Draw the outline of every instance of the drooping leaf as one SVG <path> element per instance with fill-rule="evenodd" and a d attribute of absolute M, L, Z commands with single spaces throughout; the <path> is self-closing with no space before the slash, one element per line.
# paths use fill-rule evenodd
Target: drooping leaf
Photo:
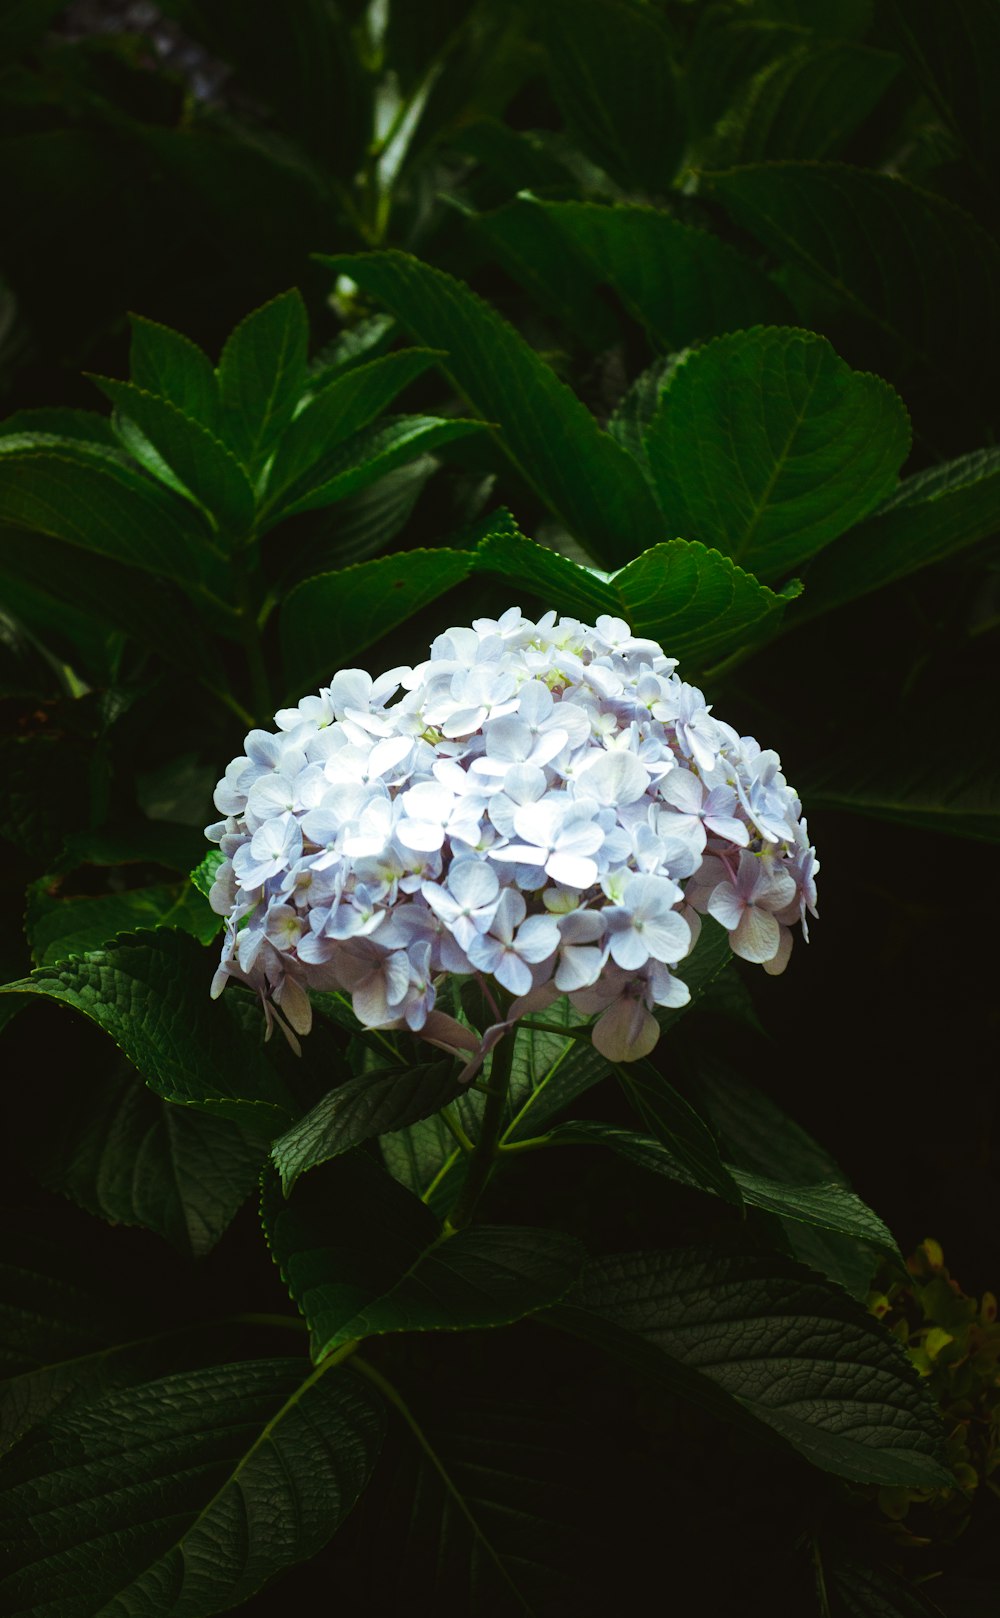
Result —
<path fill-rule="evenodd" d="M 62 877 L 50 875 L 37 880 L 29 887 L 24 928 L 37 966 L 49 966 L 90 950 L 98 950 L 118 934 L 142 928 L 180 927 L 203 943 L 209 943 L 222 923 L 188 881 L 160 882 L 94 895 L 66 895 Z M 127 878 L 127 869 L 119 874 Z"/>
<path fill-rule="evenodd" d="M 890 52 L 842 41 L 810 40 L 767 66 L 754 77 L 743 96 L 724 119 L 710 147 L 713 163 L 746 164 L 775 159 L 827 159 L 837 157 L 855 132 L 878 105 L 900 71 L 900 59 Z"/>
<path fill-rule="evenodd" d="M 217 432 L 219 413 L 219 381 L 207 356 L 199 346 L 190 339 L 166 326 L 137 315 L 131 315 L 130 376 L 135 387 L 164 399 L 213 433 Z"/>
<path fill-rule="evenodd" d="M 660 536 L 662 525 L 641 473 L 614 441 L 601 431 L 591 414 L 526 342 L 500 316 L 459 281 L 401 252 L 379 252 L 321 259 L 331 269 L 351 275 L 366 290 L 386 303 L 420 344 L 447 350 L 448 360 L 441 363 L 461 395 L 483 419 L 494 424 L 502 446 L 520 473 L 597 559 L 617 566 Z"/>
<path fill-rule="evenodd" d="M 658 496 L 672 531 L 716 547 L 765 577 L 783 576 L 871 511 L 893 489 L 910 441 L 908 417 L 897 394 L 879 379 L 850 370 L 824 339 L 792 328 L 759 329 L 718 338 L 674 368 L 645 441 Z"/>
<path fill-rule="evenodd" d="M 812 807 L 849 811 L 954 837 L 964 837 L 991 844 L 1000 840 L 1000 764 L 991 752 L 977 750 L 973 736 L 943 764 L 922 754 L 916 744 L 928 717 L 922 714 L 919 733 L 916 726 L 897 739 L 897 745 L 888 754 L 884 748 L 844 749 L 826 757 L 802 786 Z"/>
<path fill-rule="evenodd" d="M 670 351 L 739 328 L 786 321 L 791 309 L 776 285 L 755 263 L 709 232 L 688 226 L 661 210 L 642 206 L 550 201 L 531 198 L 516 203 L 520 216 L 527 219 L 536 211 L 544 217 L 551 230 L 549 253 L 539 268 L 572 248 L 582 255 L 592 278 L 611 287 L 654 341 Z"/>
<path fill-rule="evenodd" d="M 381 475 L 376 482 L 340 500 L 329 513 L 325 524 L 310 542 L 309 555 L 317 554 L 323 566 L 344 567 L 366 560 L 389 547 L 405 526 L 428 480 L 438 467 L 439 461 L 431 454 L 423 454 Z"/>
<path fill-rule="evenodd" d="M 558 1300 L 574 1282 L 584 1255 L 578 1243 L 557 1231 L 478 1225 L 448 1237 L 428 1208 L 361 1152 L 340 1156 L 303 1178 L 285 1202 L 276 1175 L 264 1175 L 262 1215 L 270 1249 L 310 1328 L 313 1357 L 318 1363 L 339 1345 L 356 1338 L 406 1331 L 467 1330 L 509 1324 Z"/>
<path fill-rule="evenodd" d="M 410 348 L 350 368 L 307 397 L 308 402 L 284 433 L 268 475 L 268 501 L 272 501 L 278 492 L 297 482 L 304 473 L 311 470 L 314 482 L 327 481 L 320 469 L 332 449 L 369 424 L 402 391 L 439 357 L 435 351 Z"/>
<path fill-rule="evenodd" d="M 801 612 L 802 621 L 881 587 L 947 557 L 1000 531 L 1000 451 L 990 448 L 974 452 L 904 480 L 876 511 L 841 537 L 811 563 L 808 572 L 808 588 Z"/>
<path fill-rule="evenodd" d="M 37 604 L 42 621 L 50 620 L 55 611 L 71 612 L 81 620 L 78 642 L 84 644 L 94 625 L 119 631 L 186 672 L 203 678 L 218 689 L 225 688 L 226 676 L 218 650 L 191 612 L 190 606 L 177 586 L 138 572 L 132 567 L 40 533 L 0 524 L 0 575 L 11 592 L 24 592 Z"/>
<path fill-rule="evenodd" d="M 338 667 L 348 666 L 358 653 L 466 577 L 471 568 L 471 554 L 443 549 L 410 552 L 373 560 L 303 581 L 286 599 L 281 612 L 281 635 L 289 684 L 297 692 L 329 679 Z"/>
<path fill-rule="evenodd" d="M 249 479 L 233 454 L 204 426 L 170 402 L 131 383 L 96 376 L 91 378 L 115 407 L 120 437 L 127 448 L 154 476 L 158 476 L 158 462 L 164 462 L 182 486 L 234 536 L 242 536 L 253 524 L 254 498 Z M 154 457 L 146 455 L 144 444 L 152 445 Z M 130 424 L 139 429 L 139 436 L 128 430 Z"/>
<path fill-rule="evenodd" d="M 193 937 L 176 929 L 122 936 L 98 950 L 59 965 L 40 968 L 29 977 L 1 987 L 0 994 L 38 995 L 59 1001 L 89 1017 L 109 1034 L 158 1096 L 195 1106 L 272 1134 L 284 1127 L 298 1109 L 259 1043 L 243 1031 L 237 1003 L 231 992 L 219 1003 L 208 999 L 212 965 Z"/>
<path fill-rule="evenodd" d="M 949 202 L 888 175 L 832 163 L 781 162 L 747 166 L 705 175 L 702 182 L 736 220 L 781 260 L 797 266 L 847 310 L 876 329 L 907 362 L 931 368 L 960 383 L 964 368 L 979 363 L 984 352 L 993 352 L 998 333 L 993 291 L 1000 268 L 1000 249 L 969 216 Z M 939 319 L 941 308 L 950 311 L 947 322 Z"/>
<path fill-rule="evenodd" d="M 941 1422 L 933 1402 L 898 1343 L 858 1303 L 784 1256 L 716 1247 L 621 1255 L 593 1261 L 567 1302 L 602 1316 L 715 1383 L 822 1469 L 858 1482 L 928 1486 L 947 1485 L 951 1476 L 944 1464 Z"/>
<path fill-rule="evenodd" d="M 572 133 L 590 157 L 626 190 L 653 193 L 666 192 L 676 172 L 684 146 L 684 122 L 670 55 L 670 40 L 655 10 L 624 0 L 552 0 L 544 8 L 544 27 L 552 89 Z"/>
<path fill-rule="evenodd" d="M 212 547 L 208 525 L 197 512 L 138 473 L 107 459 L 98 464 L 47 451 L 29 451 L 0 455 L 0 517 L 16 527 L 34 531 L 128 566 L 173 580 L 192 593 L 201 585 L 218 589 L 224 585 L 220 561 Z"/>
<path fill-rule="evenodd" d="M 397 466 L 425 455 L 459 438 L 484 431 L 484 424 L 476 421 L 415 415 L 386 418 L 360 431 L 336 446 L 274 496 L 265 507 L 261 527 L 266 528 L 287 517 L 327 506 L 373 484 Z"/>
<path fill-rule="evenodd" d="M 915 78 L 949 128 L 962 141 L 974 170 L 991 188 L 995 186 L 997 157 L 1000 153 L 1000 125 L 993 88 L 1000 65 L 1000 17 L 990 0 L 955 0 L 945 11 L 930 0 L 889 0 L 885 9 L 893 43 L 901 50 Z"/>
<path fill-rule="evenodd" d="M 785 603 L 799 592 L 797 583 L 776 594 L 718 552 L 697 542 L 678 539 L 655 545 L 609 579 L 600 579 L 588 570 L 512 531 L 497 528 L 480 542 L 474 562 L 475 571 L 514 577 L 548 606 L 592 617 L 608 612 L 625 618 L 636 633 L 656 639 L 669 655 L 680 657 L 688 665 L 704 665 L 778 625 Z"/>
<path fill-rule="evenodd" d="M 254 474 L 261 468 L 291 418 L 304 389 L 307 374 L 308 320 L 300 294 L 295 290 L 283 293 L 249 315 L 236 327 L 224 346 L 218 369 L 221 408 L 220 435 L 246 468 Z"/>
<path fill-rule="evenodd" d="M 718 1061 L 704 1059 L 697 1068 L 696 1097 L 699 1108 L 711 1124 L 737 1179 L 748 1178 L 752 1190 L 743 1189 L 747 1202 L 754 1202 L 752 1186 L 759 1181 L 772 1192 L 777 1184 L 782 1188 L 780 1195 L 796 1201 L 799 1187 L 823 1187 L 823 1203 L 839 1191 L 841 1211 L 851 1217 L 847 1199 L 854 1197 L 847 1178 L 835 1160 L 811 1136 L 768 1097 Z M 802 1223 L 801 1208 L 774 1208 L 789 1249 L 799 1260 L 842 1286 L 852 1297 L 864 1299 L 880 1251 L 897 1257 L 887 1230 L 870 1226 L 865 1237 L 833 1227 Z"/>
<path fill-rule="evenodd" d="M 401 1129 L 438 1111 L 462 1092 L 456 1081 L 454 1063 L 448 1060 L 412 1068 L 394 1067 L 372 1069 L 342 1083 L 274 1143 L 271 1156 L 281 1176 L 283 1189 L 287 1197 L 300 1175 L 372 1137 Z"/>
<path fill-rule="evenodd" d="M 183 1252 L 198 1258 L 212 1249 L 255 1186 L 263 1152 L 261 1140 L 245 1134 L 235 1122 L 163 1100 L 144 1085 L 132 1066 L 120 1061 L 111 1066 L 96 1085 L 80 1085 L 44 1139 L 32 1148 L 32 1166 L 44 1185 L 111 1223 L 142 1226 L 157 1232 Z"/>
<path fill-rule="evenodd" d="M 203 1618 L 243 1602 L 280 1569 L 317 1553 L 347 1515 L 367 1483 L 381 1444 L 385 1418 L 378 1399 L 357 1378 L 336 1370 L 304 1377 L 300 1359 L 272 1359 L 182 1373 L 111 1393 L 48 1421 L 28 1434 L 4 1463 L 3 1537 L 12 1548 L 0 1589 L 7 1612 L 47 1611 L 65 1618 L 162 1612 L 166 1600 L 176 1618 Z"/>
<path fill-rule="evenodd" d="M 663 1148 L 673 1162 L 677 1163 L 688 1184 L 711 1191 L 732 1205 L 741 1206 L 743 1199 L 740 1189 L 723 1163 L 711 1132 L 689 1103 L 678 1093 L 647 1059 L 617 1068 L 619 1083 L 629 1102 L 648 1132 Z"/>

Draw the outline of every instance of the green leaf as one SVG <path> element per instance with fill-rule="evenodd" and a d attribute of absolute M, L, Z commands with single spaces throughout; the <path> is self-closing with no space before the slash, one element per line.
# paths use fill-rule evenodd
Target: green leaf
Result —
<path fill-rule="evenodd" d="M 210 361 L 201 348 L 190 339 L 166 326 L 137 315 L 130 315 L 131 334 L 130 367 L 131 380 L 135 387 L 164 399 L 212 433 L 217 433 L 220 406 L 218 381 Z"/>
<path fill-rule="evenodd" d="M 528 198 L 515 205 L 525 219 L 539 212 L 550 226 L 550 247 L 541 267 L 574 248 L 583 258 L 593 279 L 612 288 L 631 315 L 645 327 L 653 341 L 670 351 L 738 328 L 786 321 L 791 310 L 783 294 L 755 263 L 712 234 L 681 223 L 662 210 L 634 205 L 611 206 L 573 201 L 561 202 Z"/>
<path fill-rule="evenodd" d="M 928 716 L 925 712 L 889 753 L 882 747 L 844 749 L 823 759 L 821 766 L 803 782 L 802 788 L 812 809 L 848 810 L 880 820 L 912 826 L 919 829 L 991 844 L 1000 841 L 1000 764 L 990 750 L 977 750 L 978 725 L 969 728 L 969 738 L 944 764 L 920 750 L 920 739 L 927 735 Z"/>
<path fill-rule="evenodd" d="M 606 1521 L 591 1481 L 595 1471 L 591 1414 L 587 1407 L 535 1408 L 514 1397 L 514 1379 L 510 1378 L 503 1399 L 490 1397 L 485 1377 L 476 1397 L 465 1397 L 449 1378 L 443 1397 L 434 1398 L 424 1386 L 414 1401 L 392 1388 L 391 1396 L 401 1417 L 397 1454 L 388 1448 L 352 1531 L 364 1541 L 365 1605 L 370 1612 L 406 1612 L 417 1590 L 425 1610 L 443 1615 L 474 1613 L 480 1618 L 509 1618 L 512 1613 L 547 1618 L 587 1612 L 594 1594 L 596 1536 L 606 1533 Z M 384 1547 L 391 1542 L 395 1554 L 386 1557 Z"/>
<path fill-rule="evenodd" d="M 701 667 L 776 627 L 786 602 L 798 593 L 799 584 L 789 585 L 778 595 L 719 553 L 695 541 L 674 540 L 654 546 L 607 580 L 499 524 L 477 547 L 473 570 L 515 579 L 548 607 L 581 614 L 586 621 L 606 612 L 626 618 L 636 633 L 656 639 L 668 654 Z"/>
<path fill-rule="evenodd" d="M 104 1029 L 138 1070 L 152 1090 L 165 1099 L 199 1107 L 272 1134 L 286 1125 L 298 1109 L 257 1041 L 243 1032 L 237 996 L 231 989 L 222 1002 L 210 1001 L 211 963 L 195 940 L 185 933 L 173 930 L 126 935 L 78 959 L 37 970 L 25 979 L 0 987 L 0 994 L 37 995 L 57 1000 L 84 1014 Z"/>
<path fill-rule="evenodd" d="M 212 550 L 208 527 L 198 514 L 142 476 L 109 459 L 95 465 L 43 450 L 0 455 L 0 519 L 137 569 L 174 580 L 191 593 L 200 585 L 223 586 L 221 561 Z"/>
<path fill-rule="evenodd" d="M 428 551 L 412 551 L 364 562 L 349 568 L 304 580 L 287 598 L 281 611 L 281 637 L 289 683 L 296 690 L 313 688 L 318 681 L 327 680 L 338 667 L 348 666 L 353 657 L 466 577 L 471 569 L 470 553 L 439 549 Z"/>
<path fill-rule="evenodd" d="M 857 1482 L 932 1487 L 949 1484 L 938 1413 L 900 1345 L 859 1304 L 783 1255 L 717 1247 L 622 1255 L 594 1260 L 568 1301 L 572 1306 L 591 1311 L 638 1336 L 670 1358 L 712 1380 L 819 1467 Z"/>
<path fill-rule="evenodd" d="M 1000 451 L 989 447 L 907 478 L 877 510 L 839 539 L 811 563 L 808 572 L 808 592 L 796 620 L 803 621 L 950 556 L 1000 531 Z"/>
<path fill-rule="evenodd" d="M 309 539 L 308 554 L 324 566 L 343 567 L 368 559 L 389 546 L 405 526 L 428 480 L 440 464 L 433 455 L 425 454 L 394 468 L 367 487 L 338 501 L 323 527 Z"/>
<path fill-rule="evenodd" d="M 235 536 L 241 536 L 253 525 L 254 495 L 249 480 L 233 454 L 212 433 L 173 404 L 130 383 L 90 375 L 92 379 L 116 408 L 119 435 L 127 449 L 155 476 L 159 476 L 158 463 L 163 461 L 189 495 Z M 145 444 L 153 446 L 152 458 L 145 453 Z M 139 430 L 138 438 L 131 429 L 132 425 Z"/>
<path fill-rule="evenodd" d="M 192 613 L 189 603 L 177 588 L 118 562 L 45 535 L 1 524 L 0 529 L 0 575 L 12 593 L 36 602 L 43 622 L 53 617 L 56 604 L 79 620 L 78 643 L 84 644 L 95 629 L 115 629 L 185 672 L 207 680 L 218 690 L 226 688 L 227 678 L 218 650 Z"/>
<path fill-rule="evenodd" d="M 195 888 L 206 898 L 208 898 L 220 867 L 224 862 L 224 857 L 219 849 L 211 849 L 190 875 L 190 879 Z"/>
<path fill-rule="evenodd" d="M 619 1083 L 633 1109 L 650 1134 L 664 1149 L 670 1160 L 678 1165 L 686 1183 L 711 1192 L 737 1207 L 742 1205 L 743 1198 L 739 1187 L 723 1164 L 711 1132 L 691 1106 L 663 1077 L 650 1061 L 639 1061 L 617 1069 Z"/>
<path fill-rule="evenodd" d="M 437 351 L 411 348 L 356 366 L 328 382 L 320 391 L 313 393 L 282 436 L 267 478 L 269 504 L 285 489 L 298 483 L 308 471 L 312 485 L 324 482 L 337 471 L 325 472 L 331 450 L 366 426 L 439 357 Z"/>
<path fill-rule="evenodd" d="M 102 445 L 106 448 L 116 448 L 116 441 L 109 418 L 89 410 L 56 407 L 20 410 L 5 418 L 0 424 L 0 436 L 4 439 L 26 435 L 45 435 L 49 437 L 77 440 L 82 443 Z"/>
<path fill-rule="evenodd" d="M 259 471 L 290 421 L 306 384 L 309 329 L 304 302 L 294 288 L 251 313 L 236 327 L 224 346 L 218 369 L 221 409 L 221 437 L 251 474 Z"/>
<path fill-rule="evenodd" d="M 339 1157 L 300 1181 L 288 1202 L 283 1201 L 276 1175 L 264 1174 L 262 1216 L 271 1252 L 310 1327 L 313 1358 L 320 1361 L 342 1343 L 373 1335 L 412 1331 L 477 1329 L 510 1324 L 558 1300 L 572 1285 L 584 1256 L 578 1243 L 556 1231 L 478 1225 L 448 1237 L 430 1211 L 366 1155 L 356 1152 Z"/>
<path fill-rule="evenodd" d="M 245 1134 L 237 1123 L 163 1100 L 146 1087 L 129 1063 L 117 1062 L 93 1085 L 76 1087 L 69 1105 L 32 1153 L 33 1167 L 44 1185 L 111 1223 L 142 1226 L 157 1232 L 184 1253 L 198 1258 L 212 1249 L 255 1186 L 263 1154 L 261 1140 Z"/>
<path fill-rule="evenodd" d="M 500 444 L 521 475 L 599 561 L 618 565 L 659 537 L 662 523 L 641 472 L 615 442 L 602 432 L 587 409 L 513 328 L 462 283 L 401 252 L 377 252 L 320 259 L 328 268 L 351 275 L 364 289 L 387 304 L 421 344 L 447 350 L 449 359 L 441 363 L 457 389 L 478 415 L 495 424 Z"/>
<path fill-rule="evenodd" d="M 4 1538 L 15 1546 L 0 1590 L 8 1613 L 46 1611 L 69 1618 L 163 1612 L 165 1599 L 174 1618 L 203 1618 L 241 1603 L 282 1568 L 313 1555 L 325 1544 L 365 1488 L 380 1447 L 385 1418 L 370 1389 L 345 1372 L 304 1374 L 299 1359 L 273 1359 L 182 1373 L 110 1394 L 35 1428 L 4 1463 Z"/>
<path fill-rule="evenodd" d="M 620 323 L 597 290 L 597 279 L 589 263 L 566 237 L 553 228 L 543 208 L 524 195 L 485 213 L 466 213 L 473 232 L 488 244 L 490 255 L 530 295 L 532 302 L 543 309 L 592 353 L 601 353 L 612 346 L 618 338 Z"/>
<path fill-rule="evenodd" d="M 300 1175 L 372 1137 L 400 1129 L 437 1112 L 462 1092 L 455 1080 L 454 1062 L 447 1060 L 411 1068 L 401 1067 L 378 1068 L 349 1079 L 332 1091 L 272 1145 L 272 1157 L 280 1175 L 286 1197 Z"/>
<path fill-rule="evenodd" d="M 774 159 L 819 159 L 837 157 L 853 135 L 876 108 L 900 71 L 900 60 L 893 53 L 844 42 L 824 42 L 813 39 L 769 65 L 755 76 L 741 100 L 723 120 L 711 147 L 713 162 L 730 164 L 759 162 Z"/>
<path fill-rule="evenodd" d="M 993 290 L 1000 275 L 1000 248 L 969 216 L 949 202 L 888 175 L 837 164 L 781 162 L 733 169 L 702 176 L 707 192 L 720 200 L 732 217 L 779 258 L 800 268 L 839 304 L 875 328 L 909 361 L 940 371 L 961 387 L 964 367 L 992 349 L 998 327 Z"/>
<path fill-rule="evenodd" d="M 1000 17 L 990 0 L 953 0 L 946 11 L 930 0 L 888 0 L 885 10 L 891 37 L 897 42 L 912 73 L 951 132 L 961 141 L 977 174 L 991 189 L 995 189 L 997 160 L 1000 155 L 1000 129 L 994 91 L 1000 60 Z"/>
<path fill-rule="evenodd" d="M 49 875 L 36 880 L 29 888 L 24 928 L 37 966 L 50 966 L 69 957 L 100 948 L 118 934 L 142 928 L 181 927 L 203 943 L 210 943 L 222 923 L 188 881 L 155 883 L 96 895 L 68 895 L 64 892 L 65 876 Z M 127 867 L 118 877 L 127 879 Z"/>
<path fill-rule="evenodd" d="M 265 509 L 262 527 L 268 527 L 290 516 L 327 506 L 374 483 L 395 467 L 425 455 L 452 441 L 484 430 L 484 424 L 470 420 L 413 415 L 387 418 L 360 431 L 324 455 L 283 490 L 277 492 Z"/>
<path fill-rule="evenodd" d="M 883 1221 L 851 1190 L 835 1182 L 795 1185 L 789 1185 L 732 1167 L 730 1171 L 749 1205 L 794 1222 L 827 1230 L 867 1243 L 900 1264 L 902 1260 L 897 1244 Z"/>
<path fill-rule="evenodd" d="M 825 1548 L 821 1546 L 828 1585 L 837 1598 L 836 1618 L 942 1618 L 941 1610 L 924 1593 L 923 1588 L 916 1588 L 890 1567 L 862 1565 L 835 1553 L 828 1558 Z M 991 1598 L 985 1590 L 981 1593 L 988 1605 Z M 971 1618 L 974 1608 L 965 1609 Z"/>
<path fill-rule="evenodd" d="M 333 378 L 358 365 L 380 356 L 389 346 L 397 334 L 396 323 L 391 316 L 380 313 L 362 318 L 357 324 L 348 327 L 315 354 L 309 363 L 308 387 L 310 392 L 322 389 Z"/>
<path fill-rule="evenodd" d="M 684 146 L 684 126 L 670 56 L 670 40 L 656 13 L 648 7 L 612 0 L 550 0 L 544 11 L 544 27 L 552 89 L 571 131 L 588 155 L 627 191 L 666 192 L 676 172 Z"/>
<path fill-rule="evenodd" d="M 757 329 L 723 337 L 694 352 L 674 368 L 645 441 L 659 500 L 673 529 L 717 547 L 763 576 L 784 575 L 871 511 L 893 489 L 910 441 L 908 417 L 899 397 L 882 380 L 850 370 L 824 339 L 792 328 Z"/>

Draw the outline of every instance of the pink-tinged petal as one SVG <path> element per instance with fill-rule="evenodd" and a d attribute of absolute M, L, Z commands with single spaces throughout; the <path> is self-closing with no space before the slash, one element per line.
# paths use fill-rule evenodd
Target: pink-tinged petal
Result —
<path fill-rule="evenodd" d="M 421 1030 L 421 1037 L 440 1048 L 456 1054 L 479 1051 L 479 1042 L 469 1029 L 444 1012 L 435 1010 L 429 1013 Z"/>
<path fill-rule="evenodd" d="M 763 879 L 756 884 L 752 903 L 773 912 L 783 909 L 795 899 L 797 892 L 795 880 L 787 870 L 773 868 L 764 872 Z"/>
<path fill-rule="evenodd" d="M 574 854 L 557 852 L 549 857 L 545 864 L 546 873 L 555 881 L 568 887 L 582 890 L 590 887 L 596 883 L 598 878 L 598 868 L 595 862 L 590 858 Z"/>
<path fill-rule="evenodd" d="M 660 1031 L 658 1023 L 639 1000 L 626 996 L 618 1000 L 600 1016 L 592 1031 L 594 1047 L 609 1061 L 623 1063 L 638 1060 L 650 1054 L 658 1042 Z"/>
<path fill-rule="evenodd" d="M 297 1034 L 306 1035 L 311 1031 L 313 1017 L 312 1007 L 305 989 L 295 980 L 287 976 L 274 992 L 274 997 L 291 1026 Z"/>
<path fill-rule="evenodd" d="M 752 963 L 759 964 L 772 959 L 777 953 L 780 943 L 780 927 L 773 915 L 755 906 L 747 906 L 739 925 L 730 935 L 730 946 L 735 954 Z"/>
<path fill-rule="evenodd" d="M 512 1002 L 508 1011 L 509 1022 L 513 1024 L 521 1017 L 546 1008 L 559 998 L 559 993 L 551 981 L 535 986 L 525 995 L 519 997 Z"/>
<path fill-rule="evenodd" d="M 709 915 L 731 932 L 740 924 L 746 907 L 732 882 L 723 880 L 713 891 L 709 897 L 706 908 Z"/>
<path fill-rule="evenodd" d="M 780 926 L 780 942 L 776 955 L 762 963 L 764 971 L 770 975 L 777 976 L 784 972 L 791 954 L 793 945 L 793 935 L 787 927 Z"/>

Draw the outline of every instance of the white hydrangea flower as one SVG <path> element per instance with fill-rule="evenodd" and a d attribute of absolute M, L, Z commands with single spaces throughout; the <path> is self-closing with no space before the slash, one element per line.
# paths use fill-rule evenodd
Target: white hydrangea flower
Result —
<path fill-rule="evenodd" d="M 215 790 L 220 820 L 205 832 L 224 854 L 210 902 L 228 921 L 213 996 L 233 977 L 259 990 L 270 1030 L 276 1020 L 292 1043 L 310 1028 L 309 988 L 341 989 L 366 1027 L 405 1028 L 468 1058 L 468 1076 L 515 1017 L 564 994 L 583 1012 L 595 1014 L 594 1043 L 612 1061 L 647 1056 L 659 1034 L 654 1008 L 686 1004 L 683 968 L 706 913 L 728 930 L 733 952 L 775 974 L 787 964 L 794 927 L 816 913 L 816 861 L 798 798 L 785 780 L 778 757 L 712 715 L 701 691 L 678 678 L 675 661 L 617 617 L 601 616 L 594 627 L 549 613 L 534 623 L 513 606 L 498 617 L 451 629 L 436 639 L 425 662 L 372 679 L 364 670 L 340 670 L 326 689 L 275 715 L 276 733 L 253 729 Z M 442 977 L 476 973 L 497 1006 L 497 1023 L 481 1041 L 435 1006 Z"/>

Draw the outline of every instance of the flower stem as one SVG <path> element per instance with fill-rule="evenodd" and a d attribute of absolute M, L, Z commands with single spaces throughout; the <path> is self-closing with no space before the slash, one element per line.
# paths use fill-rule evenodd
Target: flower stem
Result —
<path fill-rule="evenodd" d="M 492 1052 L 489 1086 L 477 1141 L 469 1159 L 464 1185 L 446 1220 L 446 1229 L 453 1233 L 469 1224 L 480 1197 L 490 1177 L 497 1154 L 497 1145 L 503 1121 L 504 1108 L 508 1091 L 516 1036 L 513 1031 L 498 1041 Z"/>

